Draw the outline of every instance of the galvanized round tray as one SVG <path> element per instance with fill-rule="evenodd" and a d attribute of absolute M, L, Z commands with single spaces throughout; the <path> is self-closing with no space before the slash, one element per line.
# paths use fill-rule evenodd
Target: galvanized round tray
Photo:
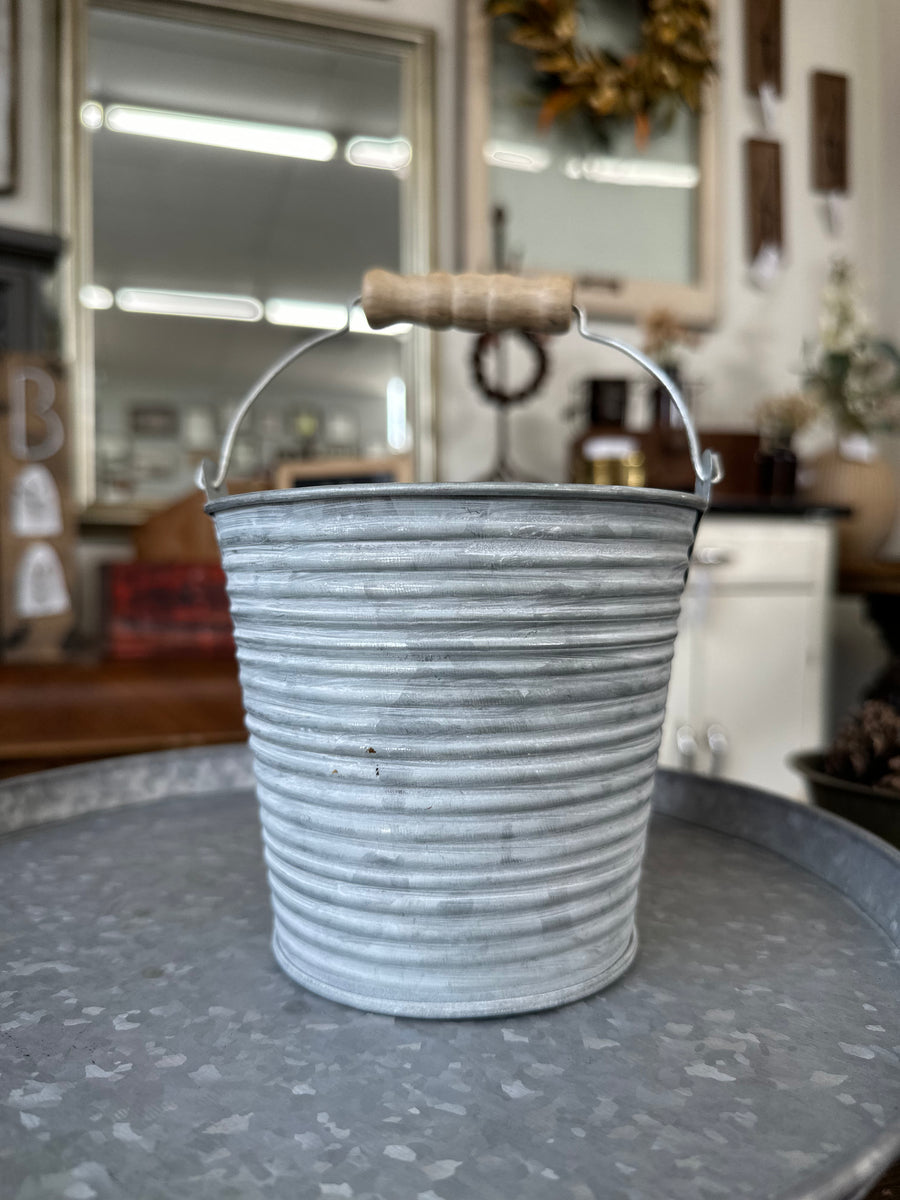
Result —
<path fill-rule="evenodd" d="M 896 999 L 900 985 L 900 855 L 842 821 L 750 789 L 660 772 L 639 913 L 640 953 L 630 973 L 602 994 L 553 1011 L 498 1020 L 422 1021 L 364 1014 L 317 997 L 292 984 L 275 966 L 269 946 L 271 919 L 245 751 L 226 749 L 143 756 L 0 784 L 0 829 L 80 813 L 75 819 L 9 833 L 0 842 L 4 979 L 0 1000 L 0 1144 L 5 1194 L 16 1197 L 377 1197 L 424 1200 L 625 1197 L 632 1200 L 709 1196 L 850 1198 L 900 1152 L 900 1079 Z"/>

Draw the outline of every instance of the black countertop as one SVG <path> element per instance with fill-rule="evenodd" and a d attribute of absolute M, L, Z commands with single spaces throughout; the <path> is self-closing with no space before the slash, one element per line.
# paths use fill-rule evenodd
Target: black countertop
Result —
<path fill-rule="evenodd" d="M 752 496 L 745 497 L 735 496 L 727 496 L 717 497 L 714 490 L 708 512 L 712 514 L 763 517 L 787 517 L 820 519 L 825 518 L 838 519 L 852 515 L 852 510 L 844 506 L 817 504 L 791 498 L 777 498 L 769 499 Z"/>

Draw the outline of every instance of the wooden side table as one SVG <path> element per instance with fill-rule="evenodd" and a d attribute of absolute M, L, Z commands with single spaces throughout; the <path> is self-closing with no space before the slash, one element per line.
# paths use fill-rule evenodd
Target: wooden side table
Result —
<path fill-rule="evenodd" d="M 864 596 L 869 617 L 878 628 L 886 645 L 890 657 L 884 669 L 868 689 L 868 693 L 879 698 L 896 695 L 900 698 L 900 561 L 873 561 L 840 570 L 839 591 L 844 594 Z"/>

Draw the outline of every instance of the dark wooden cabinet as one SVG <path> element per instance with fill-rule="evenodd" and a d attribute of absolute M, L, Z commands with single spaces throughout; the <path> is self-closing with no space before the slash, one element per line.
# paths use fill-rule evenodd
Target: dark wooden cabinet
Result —
<path fill-rule="evenodd" d="M 152 661 L 0 666 L 0 778 L 117 755 L 237 741 L 246 737 L 236 663 L 232 660 L 216 661 Z"/>
<path fill-rule="evenodd" d="M 58 349 L 56 306 L 48 302 L 46 292 L 62 246 L 61 238 L 53 235 L 0 227 L 0 352 L 55 353 Z"/>

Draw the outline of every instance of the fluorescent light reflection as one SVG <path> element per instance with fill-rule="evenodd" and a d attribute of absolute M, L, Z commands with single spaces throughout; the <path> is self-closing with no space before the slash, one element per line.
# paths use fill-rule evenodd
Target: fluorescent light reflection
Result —
<path fill-rule="evenodd" d="M 107 288 L 99 285 L 85 284 L 79 290 L 79 301 L 84 308 L 95 310 L 107 310 L 113 307 L 114 301 L 114 294 Z"/>
<path fill-rule="evenodd" d="M 346 319 L 346 309 L 343 305 L 308 301 L 279 299 L 266 301 L 265 308 L 266 321 L 276 325 L 301 327 L 328 330 L 336 330 L 342 327 Z"/>
<path fill-rule="evenodd" d="M 346 146 L 344 155 L 347 162 L 360 167 L 397 171 L 407 167 L 411 161 L 412 149 L 408 140 L 404 138 L 381 138 L 357 136 L 350 138 Z"/>
<path fill-rule="evenodd" d="M 569 179 L 624 186 L 693 189 L 699 185 L 700 176 L 699 168 L 692 164 L 672 163 L 634 158 L 617 158 L 609 156 L 594 155 L 585 157 L 570 157 L 562 166 L 562 172 Z M 484 147 L 483 156 L 487 165 L 532 173 L 544 172 L 551 165 L 552 155 L 546 148 L 522 143 L 490 141 Z"/>
<path fill-rule="evenodd" d="M 386 434 L 388 443 L 391 449 L 398 452 L 405 451 L 408 444 L 407 397 L 405 382 L 400 376 L 394 376 L 389 379 L 386 386 Z"/>
<path fill-rule="evenodd" d="M 259 300 L 249 296 L 199 292 L 134 288 L 120 288 L 115 295 L 116 304 L 122 311 L 134 313 L 257 322 L 263 318 L 263 306 Z"/>
<path fill-rule="evenodd" d="M 290 127 L 226 118 L 198 115 L 117 104 L 106 109 L 105 126 L 115 132 L 244 151 L 326 162 L 333 158 L 337 149 L 337 142 L 333 135 L 325 131 Z"/>
<path fill-rule="evenodd" d="M 102 105 L 95 101 L 87 101 L 81 106 L 80 113 L 80 119 L 83 126 L 91 130 L 98 130 L 103 126 L 104 118 L 104 111 Z"/>
<path fill-rule="evenodd" d="M 244 151 L 325 162 L 332 161 L 337 151 L 337 138 L 325 131 L 115 103 L 105 109 L 98 101 L 88 100 L 80 108 L 80 120 L 87 129 L 98 130 L 104 126 L 115 132 Z M 344 159 L 352 165 L 396 172 L 404 170 L 411 162 L 412 148 L 408 139 L 401 137 L 386 138 L 358 135 L 348 138 L 344 151 Z"/>
<path fill-rule="evenodd" d="M 346 308 L 341 304 L 274 298 L 265 303 L 265 317 L 271 324 L 326 330 L 336 330 L 342 328 L 346 320 Z M 382 329 L 375 330 L 370 327 L 361 308 L 354 308 L 351 316 L 350 331 L 391 336 L 395 336 L 408 332 L 412 327 L 408 324 L 398 324 Z"/>
<path fill-rule="evenodd" d="M 551 156 L 547 149 L 526 144 L 512 143 L 493 140 L 488 142 L 484 148 L 484 160 L 490 165 L 533 173 L 542 172 L 550 166 Z"/>
<path fill-rule="evenodd" d="M 273 298 L 264 304 L 256 297 L 231 294 L 128 287 L 118 289 L 115 293 L 100 285 L 86 284 L 79 291 L 79 300 L 83 307 L 95 310 L 111 309 L 114 304 L 123 312 L 140 314 L 227 320 L 255 323 L 265 318 L 272 325 L 324 330 L 340 330 L 346 322 L 346 307 L 340 304 L 289 299 Z M 355 307 L 351 313 L 350 332 L 397 336 L 410 332 L 411 325 L 403 322 L 377 331 L 370 327 L 361 308 Z M 394 383 L 394 397 L 398 386 L 404 386 L 399 377 Z"/>
<path fill-rule="evenodd" d="M 605 156 L 591 156 L 583 158 L 569 158 L 562 170 L 568 179 L 625 186 L 692 189 L 698 187 L 700 176 L 699 168 L 694 165 L 638 159 L 622 159 Z"/>

